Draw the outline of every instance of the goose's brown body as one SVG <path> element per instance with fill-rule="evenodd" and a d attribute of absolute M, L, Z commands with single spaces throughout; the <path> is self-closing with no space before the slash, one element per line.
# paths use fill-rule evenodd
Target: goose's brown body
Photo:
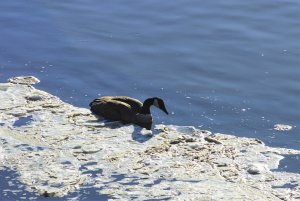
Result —
<path fill-rule="evenodd" d="M 158 102 L 162 102 L 162 106 L 158 107 L 168 114 L 165 108 L 162 100 L 158 98 L 151 98 L 144 101 L 143 103 L 136 99 L 125 96 L 114 96 L 116 97 L 109 96 L 105 96 L 96 99 L 90 103 L 91 111 L 95 114 L 101 116 L 107 120 L 116 121 L 120 121 L 123 123 L 133 123 L 147 129 L 151 129 L 152 121 L 152 117 L 150 113 L 150 105 L 159 105 Z"/>

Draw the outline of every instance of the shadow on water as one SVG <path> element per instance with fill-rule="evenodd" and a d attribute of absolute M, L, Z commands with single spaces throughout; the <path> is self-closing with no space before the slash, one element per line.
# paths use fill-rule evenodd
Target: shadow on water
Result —
<path fill-rule="evenodd" d="M 96 188 L 94 187 L 94 183 L 93 182 L 82 186 L 80 186 L 80 189 L 65 196 L 60 199 L 63 200 L 83 200 L 92 201 L 101 200 L 105 201 L 111 199 L 115 198 L 114 197 L 109 195 L 104 194 L 100 194 L 99 191 L 103 188 Z M 89 171 L 88 166 L 92 166 L 97 164 L 97 162 L 88 162 L 88 163 L 81 165 L 82 166 L 78 169 L 83 173 L 81 174 L 86 174 L 90 175 L 91 178 L 101 177 L 102 175 L 103 170 L 102 169 L 90 170 Z"/>
<path fill-rule="evenodd" d="M 136 125 L 132 125 L 134 126 L 134 129 L 131 135 L 132 135 L 132 139 L 140 143 L 143 143 L 147 141 L 153 137 L 155 135 L 159 133 L 159 131 L 154 129 L 145 131 L 142 127 Z M 119 128 L 123 126 L 129 125 L 131 124 L 124 124 L 119 121 L 113 121 L 105 120 L 101 117 L 97 116 L 95 116 L 99 119 L 97 120 L 88 121 L 87 123 L 91 123 L 96 127 L 106 127 L 111 129 L 115 129 Z M 97 121 L 100 124 L 98 125 L 97 126 Z"/>
<path fill-rule="evenodd" d="M 76 191 L 71 193 L 66 196 L 59 199 L 60 200 L 79 200 L 84 201 L 82 200 L 91 201 L 105 201 L 110 199 L 114 199 L 114 197 L 109 195 L 101 194 L 100 195 L 98 191 L 102 189 L 93 187 L 93 185 L 85 185 L 87 186 L 82 186 L 79 191 Z M 52 201 L 52 199 L 50 200 Z"/>
<path fill-rule="evenodd" d="M 112 196 L 104 195 L 100 195 L 97 191 L 101 189 L 95 188 L 91 185 L 82 186 L 79 190 L 71 193 L 63 197 L 44 197 L 32 192 L 27 191 L 24 184 L 19 181 L 19 176 L 16 171 L 8 168 L 3 168 L 5 169 L 0 170 L 0 189 L 1 187 L 0 196 L 0 201 L 25 200 L 47 201 L 51 200 L 52 201 L 76 200 L 85 200 L 94 201 L 99 200 L 103 201 L 108 200 L 113 198 Z M 96 176 L 96 173 L 91 174 Z"/>
<path fill-rule="evenodd" d="M 145 131 L 150 133 L 148 133 L 143 133 L 143 128 L 136 126 L 134 126 L 134 131 L 132 133 L 132 139 L 140 143 L 143 143 L 147 141 L 153 137 L 153 136 L 158 134 L 160 132 L 154 129 L 153 129 L 150 131 Z M 153 132 L 151 133 L 149 132 Z"/>
<path fill-rule="evenodd" d="M 96 164 L 98 163 L 96 162 L 90 162 L 82 165 L 81 166 L 79 169 L 82 173 L 83 174 L 88 174 L 93 178 L 97 177 L 102 175 L 103 170 L 100 169 L 99 171 L 99 169 L 95 170 L 88 170 L 87 166 L 97 165 Z"/>
<path fill-rule="evenodd" d="M 37 195 L 35 193 L 29 192 L 26 190 L 24 184 L 23 184 L 18 180 L 19 176 L 16 171 L 13 170 L 8 168 L 3 168 L 5 169 L 0 170 L 0 190 L 1 188 L 0 195 L 0 200 L 3 201 L 19 200 L 21 199 L 26 200 L 29 198 L 35 198 Z"/>
<path fill-rule="evenodd" d="M 137 177 L 129 177 L 125 175 L 127 174 L 120 174 L 116 173 L 110 176 L 113 178 L 114 178 L 114 180 L 110 182 L 107 183 L 109 183 L 118 182 L 122 184 L 123 185 L 137 185 L 140 183 L 137 181 L 141 179 Z M 122 180 L 124 180 L 128 178 L 133 180 L 129 182 L 125 181 L 122 182 Z"/>
<path fill-rule="evenodd" d="M 150 130 L 145 130 L 145 129 L 140 127 L 136 125 L 133 125 L 134 129 L 131 135 L 133 140 L 140 143 L 143 143 L 149 140 L 155 135 L 159 134 L 160 133 L 159 131 L 154 129 Z M 100 126 L 103 127 L 107 127 L 112 129 L 116 129 L 122 127 L 122 126 L 131 125 L 129 124 L 123 124 L 120 122 L 106 122 L 104 126 Z"/>

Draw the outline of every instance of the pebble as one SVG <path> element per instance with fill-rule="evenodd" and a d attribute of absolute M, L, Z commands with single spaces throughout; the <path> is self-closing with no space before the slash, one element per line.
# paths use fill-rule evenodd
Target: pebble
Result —
<path fill-rule="evenodd" d="M 189 147 L 192 149 L 198 150 L 204 147 L 203 144 L 199 143 L 192 143 L 188 145 L 190 146 Z"/>
<path fill-rule="evenodd" d="M 37 95 L 33 95 L 32 96 L 28 96 L 24 97 L 28 100 L 33 101 L 38 101 L 43 99 L 41 96 Z"/>
<path fill-rule="evenodd" d="M 101 149 L 101 148 L 96 147 L 98 146 L 92 145 L 85 145 L 81 148 L 83 153 L 87 154 L 91 154 L 99 152 Z"/>
<path fill-rule="evenodd" d="M 223 144 L 221 142 L 211 137 L 208 136 L 203 139 L 206 140 L 208 142 L 214 143 L 217 144 Z"/>
<path fill-rule="evenodd" d="M 257 174 L 261 174 L 269 171 L 269 169 L 266 165 L 262 164 L 252 164 L 248 166 L 247 172 L 250 174 L 256 175 Z"/>

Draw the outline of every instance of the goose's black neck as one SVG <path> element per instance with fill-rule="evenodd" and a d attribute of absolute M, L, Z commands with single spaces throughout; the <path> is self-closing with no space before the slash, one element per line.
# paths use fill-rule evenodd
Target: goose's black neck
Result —
<path fill-rule="evenodd" d="M 149 98 L 150 99 L 146 99 L 144 102 L 140 112 L 142 114 L 151 114 L 150 112 L 150 108 L 153 104 L 154 100 L 153 98 Z"/>

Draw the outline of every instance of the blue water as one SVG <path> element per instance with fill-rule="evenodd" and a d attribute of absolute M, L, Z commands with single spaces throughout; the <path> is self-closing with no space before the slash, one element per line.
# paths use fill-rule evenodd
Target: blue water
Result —
<path fill-rule="evenodd" d="M 259 138 L 270 146 L 300 149 L 299 121 L 300 113 L 300 0 L 264 0 L 242 1 L 238 0 L 192 1 L 175 0 L 171 1 L 142 1 L 138 0 L 120 1 L 75 0 L 71 1 L 2 0 L 0 4 L 0 81 L 5 82 L 9 77 L 19 75 L 34 75 L 42 81 L 36 87 L 58 96 L 63 100 L 77 106 L 88 108 L 89 102 L 98 96 L 107 95 L 128 95 L 142 100 L 154 96 L 160 96 L 165 100 L 167 108 L 172 114 L 168 116 L 153 108 L 155 123 L 186 125 L 192 125 L 199 128 L 242 136 Z M 273 130 L 273 125 L 279 123 L 287 124 L 293 126 L 292 131 L 282 132 Z"/>
<path fill-rule="evenodd" d="M 36 87 L 58 96 L 65 101 L 80 107 L 87 107 L 90 101 L 99 95 L 128 95 L 142 100 L 152 96 L 161 96 L 166 102 L 167 108 L 172 114 L 167 116 L 154 109 L 155 123 L 190 125 L 213 131 L 260 138 L 269 145 L 300 149 L 299 121 L 300 117 L 300 1 L 281 1 L 255 0 L 250 2 L 234 0 L 222 1 L 143 1 L 133 0 L 124 2 L 118 1 L 39 1 L 35 0 L 21 1 L 2 0 L 0 10 L 0 81 L 4 83 L 10 76 L 23 75 L 34 75 L 43 81 Z M 284 133 L 272 130 L 275 123 L 282 123 L 294 126 L 292 130 Z"/>

